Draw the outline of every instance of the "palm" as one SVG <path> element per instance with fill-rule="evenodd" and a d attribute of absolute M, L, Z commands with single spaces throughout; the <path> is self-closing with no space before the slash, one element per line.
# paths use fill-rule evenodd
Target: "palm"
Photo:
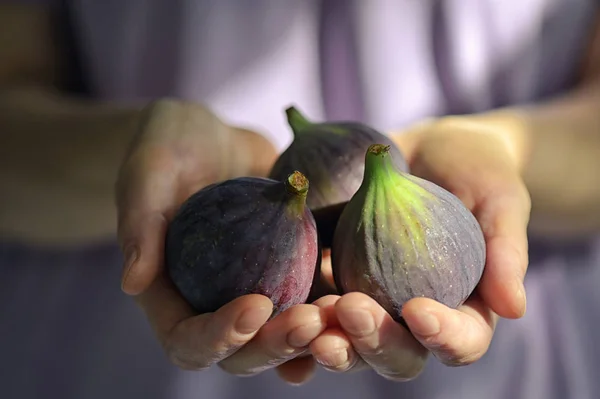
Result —
<path fill-rule="evenodd" d="M 476 292 L 458 309 L 450 309 L 435 301 L 425 298 L 415 298 L 404 305 L 403 316 L 411 333 L 399 325 L 372 299 L 362 293 L 351 293 L 341 296 L 328 296 L 316 302 L 328 312 L 332 321 L 331 328 L 311 343 L 311 351 L 318 361 L 326 356 L 321 353 L 328 345 L 346 346 L 348 354 L 342 364 L 326 366 L 339 372 L 367 365 L 386 378 L 397 379 L 414 378 L 422 368 L 428 350 L 444 363 L 451 365 L 464 365 L 474 362 L 486 352 L 492 338 L 497 317 L 517 318 L 523 315 L 525 307 L 525 297 L 522 283 L 527 264 L 527 242 L 526 231 L 530 204 L 527 192 L 502 141 L 495 136 L 475 130 L 432 126 L 428 129 L 421 128 L 394 138 L 409 160 L 413 174 L 436 183 L 459 197 L 478 219 L 486 238 L 487 257 L 485 270 Z M 371 318 L 375 321 L 375 331 L 370 330 Z M 356 309 L 364 310 L 357 319 Z M 344 336 L 340 337 L 338 332 L 341 325 Z"/>
<path fill-rule="evenodd" d="M 181 296 L 165 274 L 163 263 L 165 235 L 169 221 L 180 206 L 192 193 L 205 186 L 228 178 L 261 174 L 276 156 L 275 149 L 258 134 L 225 126 L 206 110 L 196 105 L 172 101 L 162 101 L 148 108 L 139 132 L 122 166 L 117 187 L 117 202 L 119 213 L 119 237 L 126 254 L 126 265 L 123 275 L 123 290 L 130 294 L 134 294 L 172 362 L 186 369 L 203 369 L 217 363 L 224 370 L 237 375 L 255 374 L 280 364 L 304 351 L 309 342 L 321 332 L 324 327 L 318 306 L 306 304 L 291 308 L 266 323 L 272 312 L 272 304 L 268 298 L 258 295 L 246 295 L 226 304 L 215 312 L 198 315 Z M 261 159 L 257 161 L 247 155 L 261 152 Z"/>
<path fill-rule="evenodd" d="M 527 192 L 501 143 L 489 136 L 478 132 L 461 131 L 456 133 L 444 131 L 427 134 L 415 151 L 410 154 L 412 173 L 429 180 L 443 187 L 459 197 L 478 219 L 484 233 L 487 245 L 487 258 L 486 267 L 478 291 L 486 304 L 502 317 L 514 318 L 522 316 L 524 309 L 524 299 L 520 290 L 527 263 L 527 245 L 526 228 L 530 206 Z M 506 275 L 507 266 L 513 275 Z M 401 137 L 398 144 L 403 145 Z"/>
<path fill-rule="evenodd" d="M 486 240 L 486 267 L 476 292 L 455 312 L 424 299 L 415 300 L 408 304 L 404 312 L 409 326 L 413 318 L 417 318 L 421 306 L 436 307 L 442 323 L 447 316 L 446 323 L 455 324 L 462 334 L 461 344 L 454 338 L 448 335 L 446 343 L 448 350 L 436 353 L 445 362 L 462 364 L 474 360 L 462 358 L 465 353 L 484 353 L 492 337 L 497 315 L 508 318 L 517 318 L 522 316 L 525 310 L 525 296 L 522 283 L 527 264 L 527 241 L 526 230 L 530 207 L 528 194 L 511 159 L 510 155 L 498 138 L 488 133 L 455 126 L 448 129 L 432 129 L 397 137 L 397 142 L 406 152 L 411 164 L 411 173 L 436 183 L 454 194 L 473 212 L 481 226 Z"/>

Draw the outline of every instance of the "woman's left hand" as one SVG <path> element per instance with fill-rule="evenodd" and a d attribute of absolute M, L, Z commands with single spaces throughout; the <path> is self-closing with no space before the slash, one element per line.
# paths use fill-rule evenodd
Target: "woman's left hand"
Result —
<path fill-rule="evenodd" d="M 526 307 L 526 298 L 523 282 L 528 264 L 527 228 L 530 210 L 530 197 L 520 176 L 518 152 L 508 138 L 510 133 L 496 126 L 489 126 L 466 117 L 449 117 L 425 123 L 393 136 L 409 161 L 412 173 L 440 185 L 460 198 L 476 217 L 482 228 L 486 240 L 487 258 L 484 273 L 475 293 L 459 309 L 451 309 L 431 299 L 416 298 L 408 302 L 403 309 L 403 316 L 410 330 L 393 321 L 388 313 L 372 299 L 362 293 L 351 293 L 341 296 L 331 295 L 318 299 L 315 303 L 327 310 L 329 328 L 311 343 L 310 347 L 313 358 L 325 368 L 336 371 L 348 371 L 369 367 L 387 379 L 403 381 L 415 378 L 423 369 L 430 352 L 444 364 L 452 366 L 466 365 L 475 362 L 485 354 L 490 344 L 498 317 L 513 319 L 523 317 Z M 288 381 L 301 382 L 305 367 L 311 367 L 309 359 L 297 359 L 286 364 L 278 370 L 281 376 Z"/>

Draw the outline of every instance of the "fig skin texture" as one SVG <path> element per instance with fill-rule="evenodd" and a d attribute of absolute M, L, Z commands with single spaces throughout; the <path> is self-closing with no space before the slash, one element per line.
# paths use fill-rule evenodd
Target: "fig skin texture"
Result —
<path fill-rule="evenodd" d="M 288 122 L 294 134 L 293 140 L 289 147 L 281 154 L 272 167 L 269 177 L 277 180 L 281 180 L 295 169 L 301 172 L 311 181 L 311 188 L 307 198 L 307 203 L 310 209 L 314 210 L 342 203 L 348 202 L 358 189 L 362 181 L 364 170 L 364 155 L 369 146 L 376 143 L 381 143 L 389 145 L 395 162 L 402 171 L 409 171 L 408 165 L 403 155 L 393 141 L 383 134 L 370 127 L 360 123 L 347 121 L 315 123 L 310 121 L 294 106 L 290 106 L 285 111 Z"/>
<path fill-rule="evenodd" d="M 169 276 L 183 297 L 200 313 L 213 312 L 238 297 L 247 294 L 261 294 L 270 298 L 274 305 L 273 317 L 294 305 L 306 302 L 321 256 L 315 220 L 306 203 L 309 182 L 300 172 L 294 172 L 283 181 L 254 177 L 241 177 L 208 186 L 191 196 L 181 207 L 168 228 L 166 240 L 166 265 Z"/>
<path fill-rule="evenodd" d="M 335 230 L 332 247 L 332 271 L 337 288 L 344 293 L 355 291 L 364 293 L 376 300 L 396 321 L 402 322 L 402 308 L 407 301 L 416 297 L 429 297 L 451 308 L 459 307 L 475 289 L 482 275 L 486 259 L 486 245 L 481 228 L 474 216 L 456 196 L 431 182 L 400 171 L 394 164 L 388 146 L 377 144 L 368 148 L 365 159 L 366 168 L 364 180 L 360 188 L 343 210 Z"/>

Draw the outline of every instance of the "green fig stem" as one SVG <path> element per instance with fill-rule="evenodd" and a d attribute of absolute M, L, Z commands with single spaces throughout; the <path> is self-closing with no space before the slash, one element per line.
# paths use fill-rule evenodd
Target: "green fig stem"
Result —
<path fill-rule="evenodd" d="M 288 123 L 292 129 L 294 136 L 298 134 L 312 125 L 312 124 L 295 106 L 289 106 L 285 111 L 287 117 Z"/>
<path fill-rule="evenodd" d="M 300 171 L 296 171 L 291 174 L 288 177 L 285 181 L 285 185 L 289 196 L 288 207 L 296 216 L 300 216 L 304 214 L 306 203 L 306 199 L 309 187 L 309 181 Z"/>
<path fill-rule="evenodd" d="M 390 173 L 400 173 L 395 167 L 390 152 L 391 145 L 373 144 L 367 150 L 365 158 L 365 163 L 364 182 L 375 181 L 390 175 Z"/>

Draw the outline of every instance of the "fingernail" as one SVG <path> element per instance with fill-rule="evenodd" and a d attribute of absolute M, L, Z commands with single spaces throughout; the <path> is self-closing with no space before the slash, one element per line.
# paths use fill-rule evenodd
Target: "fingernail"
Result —
<path fill-rule="evenodd" d="M 348 351 L 345 349 L 341 349 L 334 351 L 323 354 L 319 354 L 317 358 L 316 357 L 317 362 L 326 367 L 333 368 L 338 368 L 344 366 L 348 361 Z"/>
<path fill-rule="evenodd" d="M 246 310 L 242 314 L 238 319 L 235 325 L 236 331 L 242 334 L 250 334 L 255 332 L 262 327 L 267 320 L 271 314 L 271 309 L 264 307 L 258 307 L 256 308 L 251 308 Z"/>
<path fill-rule="evenodd" d="M 440 325 L 439 321 L 437 317 L 431 313 L 427 312 L 420 312 L 416 318 L 410 323 L 410 330 L 418 335 L 426 337 L 433 336 L 440 332 Z"/>
<path fill-rule="evenodd" d="M 317 322 L 297 327 L 287 334 L 287 342 L 291 347 L 298 348 L 303 348 L 307 346 L 324 330 L 324 326 L 320 323 Z"/>
<path fill-rule="evenodd" d="M 372 334 L 376 329 L 374 317 L 370 312 L 364 309 L 349 309 L 344 311 L 343 316 L 339 318 L 343 328 L 350 334 L 361 337 Z"/>
<path fill-rule="evenodd" d="M 139 252 L 136 245 L 131 245 L 126 248 L 125 253 L 125 259 L 122 276 L 122 287 L 124 286 L 127 279 L 127 277 L 133 266 L 137 260 L 139 255 Z"/>

